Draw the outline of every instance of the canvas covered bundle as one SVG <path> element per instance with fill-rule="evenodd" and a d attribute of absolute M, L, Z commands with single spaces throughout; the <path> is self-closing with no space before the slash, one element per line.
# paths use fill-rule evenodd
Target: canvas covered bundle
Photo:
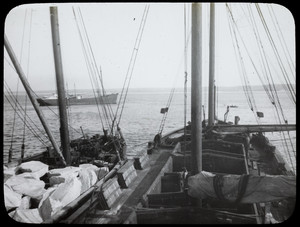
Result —
<path fill-rule="evenodd" d="M 219 175 L 204 171 L 200 172 L 200 173 L 188 178 L 188 187 L 189 185 L 188 193 L 191 197 L 204 199 L 207 198 L 222 199 L 229 202 L 233 202 L 248 203 L 255 203 L 276 201 L 296 196 L 296 176 L 290 176 L 277 175 L 271 176 L 261 176 L 247 175 L 248 180 L 241 184 L 240 182 L 243 175 Z"/>

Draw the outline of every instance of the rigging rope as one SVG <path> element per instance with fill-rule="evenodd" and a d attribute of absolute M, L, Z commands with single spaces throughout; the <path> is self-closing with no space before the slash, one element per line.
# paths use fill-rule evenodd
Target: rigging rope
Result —
<path fill-rule="evenodd" d="M 187 17 L 186 13 L 187 9 L 186 8 L 186 4 L 184 4 L 184 145 L 183 149 L 184 157 L 184 167 L 186 167 L 186 137 L 187 133 L 186 132 L 187 107 L 187 78 L 188 74 L 187 69 L 187 26 L 186 21 Z"/>
<path fill-rule="evenodd" d="M 100 83 L 102 87 L 102 94 L 104 98 L 107 95 L 105 89 L 104 90 L 104 85 L 102 72 L 101 65 L 100 68 L 100 72 L 98 76 L 99 77 L 99 81 L 102 83 Z M 113 111 L 111 106 L 108 102 L 107 107 L 108 105 L 108 114 L 106 110 L 107 120 L 109 117 L 111 123 L 113 120 Z M 112 132 L 111 132 L 113 135 L 113 129 L 112 127 Z"/>
<path fill-rule="evenodd" d="M 270 83 L 269 76 L 271 77 L 271 72 L 267 59 L 266 55 L 265 50 L 263 47 L 263 44 L 260 37 L 258 30 L 257 25 L 254 18 L 252 11 L 249 5 L 248 6 L 248 10 L 250 17 L 251 22 L 255 36 L 259 49 L 258 47 L 261 60 L 263 66 L 265 79 L 267 80 L 267 84 L 269 85 L 269 89 L 268 87 L 265 83 L 260 75 L 260 74 L 257 70 L 257 74 L 267 95 L 273 105 L 274 105 L 274 98 L 272 94 L 272 88 Z M 270 92 L 269 90 L 270 88 Z"/>
<path fill-rule="evenodd" d="M 268 95 L 272 104 L 274 105 L 277 115 L 278 121 L 279 119 L 279 124 L 281 124 L 283 128 L 285 126 L 283 125 L 282 125 L 279 113 L 279 111 L 280 110 L 281 115 L 284 122 L 287 123 L 286 117 L 285 117 L 283 109 L 281 105 L 277 90 L 275 84 L 271 75 L 269 66 L 268 61 L 268 57 L 267 59 L 260 37 L 259 40 L 261 45 L 260 46 L 264 54 L 264 58 L 269 71 L 268 75 L 266 74 L 266 78 L 267 78 L 269 83 L 270 89 L 270 95 Z M 295 156 L 295 151 L 288 131 L 288 138 L 290 142 L 290 143 Z M 288 149 L 289 151 L 285 136 L 285 133 L 283 133 L 284 140 L 286 147 L 287 151 Z M 292 167 L 294 170 L 293 164 L 291 160 L 291 155 L 288 153 Z M 271 84 L 270 81 L 268 78 L 268 76 L 269 75 L 269 76 L 271 80 Z M 278 32 L 277 35 L 279 35 Z M 275 98 L 274 96 L 275 93 Z M 257 34 L 259 34 L 258 32 Z M 272 86 L 271 85 L 272 82 Z M 273 86 L 273 88 L 271 87 Z M 279 108 L 279 110 L 277 109 Z"/>
<path fill-rule="evenodd" d="M 25 112 L 22 106 L 19 102 L 17 98 L 17 97 L 14 96 L 12 91 L 11 90 L 8 86 L 6 82 L 5 83 L 5 88 L 8 94 L 9 94 L 10 100 L 6 94 L 4 94 L 6 99 L 9 103 L 15 112 L 24 123 L 27 127 L 33 134 L 35 137 L 39 139 L 41 143 L 45 145 L 46 144 L 41 137 L 42 134 L 45 138 L 47 138 L 44 134 L 44 133 L 40 128 L 40 126 L 36 125 L 32 119 L 28 116 L 27 118 L 22 118 L 21 113 L 23 113 Z M 34 129 L 35 128 L 37 129 Z M 40 132 L 37 132 L 38 131 Z"/>
<path fill-rule="evenodd" d="M 231 35 L 235 40 L 235 44 L 233 41 L 233 46 L 236 53 L 235 57 L 238 59 L 237 56 L 239 56 L 239 61 L 240 63 L 239 68 L 241 71 L 241 79 L 243 83 L 244 81 L 244 86 L 242 86 L 249 106 L 254 115 L 255 118 L 257 122 L 258 125 L 259 123 L 259 119 L 255 112 L 257 112 L 257 108 L 255 102 L 252 90 L 249 84 L 248 77 L 247 79 L 246 67 L 245 67 L 243 58 L 241 54 L 241 51 L 237 37 L 236 32 L 237 31 L 240 36 L 242 42 L 249 56 L 250 56 L 247 49 L 245 44 L 242 39 L 238 29 L 231 10 L 228 5 L 227 3 L 226 6 L 228 14 L 227 13 L 229 24 L 229 28 Z M 252 59 L 250 57 L 251 62 L 253 63 Z"/>
<path fill-rule="evenodd" d="M 9 157 L 8 162 L 11 162 L 12 156 L 13 146 L 14 130 L 15 126 L 16 112 L 14 112 L 13 122 L 12 126 L 11 143 L 9 151 Z M 23 48 L 24 44 L 24 41 L 25 25 L 25 24 L 27 16 L 27 10 L 26 8 L 25 14 L 25 18 L 23 24 L 24 22 L 23 27 L 23 29 L 21 41 L 21 45 L 20 58 L 20 65 L 22 61 Z M 19 78 L 17 81 L 17 84 L 16 97 L 18 97 L 19 83 Z M 17 103 L 14 104 L 17 105 Z M 16 105 L 15 108 L 16 110 Z"/>
<path fill-rule="evenodd" d="M 118 112 L 121 104 L 122 102 L 122 106 L 118 121 L 116 123 L 117 127 L 120 124 L 121 118 L 124 108 L 125 103 L 127 96 L 129 87 L 133 73 L 134 68 L 138 52 L 142 37 L 147 17 L 150 5 L 146 5 L 144 9 L 143 15 L 135 42 L 133 50 L 131 56 L 128 68 L 126 74 L 121 94 L 113 120 L 113 126 L 117 118 Z M 125 95 L 124 94 L 124 90 L 126 86 L 126 90 Z M 124 99 L 123 96 L 123 94 L 124 95 Z"/>
<path fill-rule="evenodd" d="M 284 67 L 277 48 L 275 44 L 269 29 L 267 25 L 263 15 L 259 6 L 256 2 L 255 4 L 256 8 L 260 17 L 262 23 L 264 27 L 268 38 L 271 44 L 276 58 L 278 62 L 279 66 L 281 70 L 289 90 L 292 95 L 294 102 L 295 104 L 296 102 L 296 97 L 295 99 L 296 94 L 294 89 L 289 78 L 288 77 L 287 73 Z"/>
<path fill-rule="evenodd" d="M 79 16 L 83 32 L 81 32 L 77 19 L 74 8 L 73 6 L 73 12 L 77 26 L 78 31 L 80 35 L 80 39 L 84 54 L 85 60 L 88 70 L 90 79 L 94 94 L 100 120 L 102 125 L 103 132 L 106 136 L 108 129 L 110 135 L 113 135 L 113 123 L 112 119 L 108 119 L 112 116 L 108 114 L 112 113 L 107 110 L 106 106 L 111 105 L 105 101 L 103 96 L 101 97 L 100 87 L 102 86 L 102 91 L 104 95 L 105 93 L 102 76 L 102 70 L 100 74 L 98 69 L 93 51 L 91 45 L 86 28 L 82 15 L 80 8 L 78 8 Z M 121 149 L 120 136 L 115 136 L 117 137 L 112 137 L 112 142 L 117 154 L 119 161 L 121 161 L 121 157 L 119 153 L 119 149 Z M 103 115 L 105 120 L 102 119 L 99 104 L 102 108 Z M 117 126 L 117 132 L 120 132 L 118 125 Z"/>
<path fill-rule="evenodd" d="M 23 136 L 21 152 L 21 161 L 23 160 L 25 152 L 25 139 L 26 129 L 25 125 L 26 119 L 27 113 L 26 115 L 27 109 L 27 94 L 25 97 L 25 102 L 24 107 L 25 105 L 24 114 L 24 119 L 23 132 Z M 29 26 L 30 24 L 29 31 L 29 43 L 27 57 L 27 80 L 29 76 L 29 69 L 30 51 L 30 43 L 31 37 L 32 19 L 32 10 L 31 8 L 30 15 L 30 19 Z M 27 10 L 26 11 L 27 13 Z"/>
<path fill-rule="evenodd" d="M 100 96 L 100 86 L 101 84 L 103 95 L 105 95 L 105 91 L 103 81 L 102 74 L 102 70 L 99 74 L 98 66 L 97 68 L 95 57 L 89 40 L 88 35 L 84 21 L 82 15 L 80 8 L 79 7 L 79 12 L 80 16 L 83 26 L 86 37 L 87 42 L 88 40 L 88 45 L 92 58 L 92 60 L 95 72 L 94 77 L 96 86 L 99 86 L 97 87 L 98 91 L 98 98 L 100 98 L 100 102 L 101 100 L 103 105 L 101 105 L 101 106 L 103 110 L 105 117 L 107 127 L 111 129 L 110 130 L 111 134 L 113 134 L 113 129 L 110 122 L 112 121 L 112 118 L 109 120 L 110 117 L 107 111 L 107 105 L 109 109 L 110 108 L 111 108 L 110 104 L 105 102 L 104 101 L 103 97 Z M 98 74 L 98 78 L 97 76 Z M 99 84 L 100 81 L 100 85 Z M 98 79 L 100 80 L 97 80 Z"/>
<path fill-rule="evenodd" d="M 186 38 L 185 39 L 185 44 L 183 54 L 180 60 L 180 64 L 178 66 L 177 72 L 175 78 L 173 82 L 173 85 L 171 89 L 169 97 L 167 101 L 166 107 L 164 109 L 167 111 L 163 111 L 163 116 L 161 122 L 159 126 L 158 133 L 156 134 L 161 135 L 165 125 L 166 121 L 170 108 L 171 103 L 175 92 L 175 86 L 179 72 L 180 72 L 179 70 L 182 65 L 183 61 L 187 66 L 187 63 L 185 57 L 186 57 L 185 48 L 186 50 L 189 43 L 191 35 L 191 29 L 188 33 L 188 37 Z M 187 79 L 188 74 L 187 73 L 187 67 L 186 65 L 186 69 L 184 65 L 184 83 L 187 83 L 185 76 Z M 186 91 L 183 91 L 187 93 L 187 88 Z M 185 27 L 189 27 L 191 26 L 187 26 Z M 186 122 L 186 118 L 184 121 Z"/>
<path fill-rule="evenodd" d="M 4 58 L 7 63 L 15 72 L 17 74 L 16 70 L 15 69 L 5 55 Z M 58 114 L 56 112 L 55 113 L 53 109 L 48 106 L 44 106 L 47 107 L 49 111 L 50 111 L 58 118 L 59 118 Z M 40 98 L 40 96 L 36 94 L 34 90 L 33 91 L 31 87 L 28 88 L 32 91 L 31 92 L 36 96 L 34 97 Z M 81 135 L 81 132 L 74 128 L 70 125 L 68 126 L 72 128 L 72 130 L 73 130 L 80 135 Z M 27 99 L 27 94 L 26 97 Z M 6 81 L 5 82 L 6 84 Z M 25 110 L 24 111 L 25 113 Z"/>
<path fill-rule="evenodd" d="M 278 118 L 280 124 L 284 127 L 281 122 L 279 111 L 280 111 L 282 118 L 285 123 L 287 123 L 282 106 L 281 106 L 279 98 L 275 84 L 272 75 L 271 77 L 271 73 L 269 65 L 269 60 L 266 56 L 266 54 L 263 47 L 261 39 L 258 32 L 257 26 L 254 19 L 253 15 L 249 7 L 248 6 L 248 10 L 250 15 L 251 24 L 252 24 L 257 43 L 259 47 L 260 54 L 261 60 L 263 63 L 265 75 L 266 81 L 267 79 L 269 86 L 269 90 L 268 88 L 264 83 L 264 82 L 261 77 L 259 72 L 256 67 L 248 51 L 246 46 L 242 40 L 243 43 L 248 55 L 255 70 L 259 78 L 262 83 L 265 90 L 271 102 L 274 106 L 277 114 L 277 118 Z M 295 156 L 295 153 L 291 139 L 289 133 L 288 134 L 288 138 L 290 141 L 292 149 L 293 150 Z M 288 147 L 286 139 L 284 132 L 283 134 L 284 140 L 286 147 L 287 149 Z M 288 156 L 290 160 L 293 170 L 294 168 L 291 158 L 291 156 L 288 152 Z M 248 18 L 248 15 L 246 15 L 246 18 Z"/>
<path fill-rule="evenodd" d="M 288 64 L 289 68 L 294 79 L 295 79 L 295 66 L 290 54 L 287 47 L 282 31 L 280 28 L 279 24 L 274 12 L 272 5 L 267 4 L 268 10 L 275 28 L 276 30 L 277 35 L 279 38 L 280 43 L 282 47 L 282 49 L 286 58 L 286 60 Z"/>
<path fill-rule="evenodd" d="M 83 37 L 79 24 L 75 11 L 73 6 L 73 12 L 76 23 L 77 29 L 79 34 L 85 60 L 89 76 L 92 87 L 93 92 L 95 99 L 97 107 L 98 113 L 103 130 L 104 128 L 104 123 L 102 119 L 98 101 L 97 96 L 95 92 L 93 80 L 93 78 L 95 83 L 95 77 L 93 77 L 94 73 L 94 69 L 91 64 L 94 62 L 94 61 L 88 59 L 91 58 L 91 54 L 92 53 L 88 52 L 88 48 L 85 46 L 84 42 L 84 38 L 86 39 L 87 39 L 87 35 L 85 32 L 85 37 Z M 83 21 L 80 22 L 83 23 Z M 92 63 L 90 62 L 92 61 Z"/>

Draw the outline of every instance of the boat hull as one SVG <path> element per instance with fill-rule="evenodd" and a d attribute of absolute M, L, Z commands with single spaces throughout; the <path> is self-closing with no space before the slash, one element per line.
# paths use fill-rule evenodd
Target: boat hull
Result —
<path fill-rule="evenodd" d="M 96 99 L 97 98 L 91 97 L 93 98 L 79 98 L 81 99 L 75 98 L 71 98 L 67 99 L 67 105 L 87 105 L 106 104 L 116 104 L 117 102 L 118 93 L 114 93 L 116 94 L 112 94 L 106 95 Z M 37 98 L 37 100 L 40 106 L 58 106 L 58 100 L 56 99 L 47 99 Z"/>

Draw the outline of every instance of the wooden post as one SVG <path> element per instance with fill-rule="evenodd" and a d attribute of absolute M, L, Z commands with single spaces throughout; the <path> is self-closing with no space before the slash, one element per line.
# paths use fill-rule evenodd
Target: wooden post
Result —
<path fill-rule="evenodd" d="M 22 69 L 12 48 L 5 34 L 4 37 L 4 44 L 7 51 L 16 70 L 23 85 L 32 104 L 43 126 L 45 130 L 54 149 L 58 155 L 64 165 L 66 165 L 65 159 L 60 151 L 59 147 L 56 142 L 50 130 L 50 128 L 45 120 L 43 113 L 41 112 L 35 99 L 29 84 L 26 78 L 25 74 Z"/>
<path fill-rule="evenodd" d="M 202 32 L 201 18 L 201 14 L 202 8 L 201 4 L 193 3 L 192 6 L 192 53 L 191 64 L 192 62 L 191 71 L 191 83 L 192 81 L 191 87 L 192 91 L 191 104 L 191 140 L 192 149 L 191 153 L 192 157 L 192 174 L 196 174 L 202 170 L 202 120 L 201 122 L 202 114 L 202 80 L 201 76 L 202 66 L 202 37 L 201 30 Z"/>
<path fill-rule="evenodd" d="M 61 143 L 63 154 L 66 160 L 67 165 L 71 165 L 71 160 L 69 142 L 69 137 L 68 124 L 66 106 L 66 101 L 64 83 L 62 63 L 61 55 L 60 42 L 59 31 L 58 16 L 58 12 L 57 7 L 50 7 L 51 28 L 52 34 L 53 47 L 55 67 L 58 98 L 59 111 L 60 119 L 60 129 Z"/>
<path fill-rule="evenodd" d="M 208 126 L 212 126 L 214 125 L 215 115 L 215 111 L 214 106 L 215 108 L 214 101 L 215 101 L 214 97 L 215 93 L 214 91 L 215 73 L 215 7 L 214 3 L 210 3 L 210 32 L 209 51 L 209 99 L 208 118 Z"/>

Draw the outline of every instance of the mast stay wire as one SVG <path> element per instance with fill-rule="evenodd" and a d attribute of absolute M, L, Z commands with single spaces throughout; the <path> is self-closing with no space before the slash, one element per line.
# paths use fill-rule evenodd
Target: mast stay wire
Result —
<path fill-rule="evenodd" d="M 33 135 L 36 138 L 45 146 L 47 146 L 47 143 L 43 140 L 41 136 L 43 133 L 42 131 L 40 135 L 37 131 L 36 133 L 36 130 L 32 127 L 34 126 L 31 126 L 27 118 L 25 122 L 23 117 L 23 120 L 22 117 L 22 116 L 20 112 L 21 111 L 20 109 L 18 113 L 18 108 L 19 110 L 20 106 L 14 106 L 14 102 L 13 104 L 11 100 L 10 101 L 7 95 L 5 93 L 4 96 L 13 109 L 15 112 L 16 110 L 16 112 L 19 117 L 23 122 L 25 125 Z M 38 126 L 37 129 L 39 130 Z M 46 139 L 48 140 L 47 136 Z"/>
<path fill-rule="evenodd" d="M 275 85 L 272 76 L 270 76 L 275 94 L 276 95 L 276 99 L 274 98 L 274 94 L 271 88 L 270 81 L 268 80 L 270 88 L 271 95 L 268 95 L 268 98 L 269 96 L 271 102 L 274 106 L 276 110 L 277 116 L 278 119 L 280 124 L 284 127 L 281 122 L 279 112 L 277 105 L 278 104 L 283 120 L 287 123 L 287 122 L 285 119 L 284 113 L 281 105 L 279 99 Z M 252 61 L 248 51 L 247 52 L 252 63 L 262 83 L 263 85 L 263 83 L 262 79 L 261 79 L 258 71 L 254 65 Z M 295 151 L 289 134 L 288 132 L 288 137 L 290 141 L 293 152 L 295 153 Z M 287 148 L 288 148 L 288 146 L 286 140 L 285 134 L 283 132 L 284 141 Z M 288 152 L 288 155 L 290 159 L 291 165 L 293 165 L 291 158 L 291 156 Z M 266 57 L 264 53 L 266 63 L 268 66 L 268 62 Z M 262 46 L 261 44 L 261 49 L 264 50 Z M 271 99 L 271 97 L 272 95 L 273 99 Z M 244 44 L 245 48 L 247 47 Z M 259 40 L 260 42 L 262 41 L 260 40 Z M 267 75 L 266 76 L 268 79 Z M 268 94 L 268 92 L 266 93 Z M 256 37 L 257 39 L 257 36 Z"/>
<path fill-rule="evenodd" d="M 102 71 L 101 66 L 99 66 L 100 73 L 99 71 L 98 75 L 99 81 L 102 83 L 100 83 L 102 87 L 102 93 L 104 97 L 106 96 L 106 92 L 104 88 L 104 85 Z M 111 106 L 108 102 L 107 107 L 108 105 L 108 114 L 107 114 L 109 117 L 112 123 L 113 119 L 113 111 Z"/>
<path fill-rule="evenodd" d="M 6 56 L 4 56 L 4 59 L 7 63 L 14 71 L 16 73 L 17 73 L 15 69 L 11 64 L 9 60 L 8 60 Z M 44 106 L 47 107 L 57 118 L 59 117 L 57 113 L 56 112 L 55 113 L 53 109 L 48 106 Z M 33 91 L 31 87 L 28 88 L 31 90 L 31 91 L 37 98 L 40 97 L 39 94 L 38 96 L 34 90 Z M 81 134 L 81 132 L 74 128 L 70 125 L 68 126 L 71 127 L 76 133 Z M 27 95 L 26 96 L 27 98 Z"/>
<path fill-rule="evenodd" d="M 280 110 L 281 115 L 284 122 L 287 123 L 286 117 L 285 117 L 284 113 L 277 91 L 273 78 L 271 75 L 268 63 L 261 40 L 260 38 L 261 48 L 264 53 L 265 60 L 267 64 L 269 71 L 269 76 L 270 76 L 273 88 L 273 89 L 274 90 L 270 89 L 271 94 L 273 98 L 272 100 L 270 99 L 271 102 L 274 106 L 276 110 L 278 121 L 279 119 L 280 126 L 281 124 L 283 128 L 285 126 L 283 125 L 282 125 L 279 113 L 279 111 Z M 292 149 L 293 150 L 295 156 L 295 151 L 289 132 L 288 133 L 288 138 L 290 142 Z M 286 143 L 285 133 L 283 133 L 284 141 L 287 148 L 288 148 L 287 141 Z M 271 88 L 271 85 L 269 80 L 268 80 L 270 87 Z M 274 98 L 274 94 L 275 92 L 275 96 Z M 266 77 L 268 78 L 267 74 Z M 279 35 L 278 32 L 277 35 Z M 252 16 L 253 18 L 253 13 Z M 290 158 L 290 153 L 289 156 Z M 279 108 L 279 110 L 277 109 Z M 253 19 L 254 21 L 254 18 Z"/>
<path fill-rule="evenodd" d="M 184 160 L 184 167 L 186 167 L 186 138 L 187 134 L 186 130 L 187 112 L 187 79 L 188 75 L 187 68 L 187 40 L 188 26 L 186 20 L 187 22 L 187 13 L 186 4 L 184 4 L 184 43 L 184 144 L 183 148 Z"/>
<path fill-rule="evenodd" d="M 171 103 L 176 89 L 175 88 L 175 84 L 176 84 L 179 72 L 179 70 L 183 62 L 184 55 L 183 53 L 181 60 L 180 59 L 180 64 L 178 66 L 177 72 L 175 78 L 173 82 L 173 85 L 171 89 L 170 94 L 168 98 L 166 106 L 167 110 L 167 111 L 164 112 L 163 115 L 159 128 L 159 129 L 157 134 L 162 134 L 162 132 L 164 128 L 167 117 L 168 114 L 170 109 L 170 105 Z M 191 32 L 190 30 L 186 45 L 188 45 L 190 38 Z"/>
<path fill-rule="evenodd" d="M 13 143 L 14 133 L 15 123 L 16 115 L 16 111 L 15 111 L 13 117 L 12 131 L 11 138 L 11 142 L 9 152 L 9 157 L 8 162 L 11 162 L 12 155 L 13 149 Z M 27 10 L 26 8 L 25 15 L 25 16 L 23 24 L 23 29 L 21 41 L 20 59 L 20 65 L 22 61 L 23 50 L 24 44 L 25 25 L 25 24 L 27 16 Z M 17 83 L 16 98 L 18 97 L 19 86 L 19 82 L 20 80 L 18 77 Z M 17 102 L 16 104 L 15 102 L 15 109 L 16 109 Z"/>
<path fill-rule="evenodd" d="M 296 97 L 295 99 L 296 93 L 293 87 L 285 69 L 283 66 L 283 65 L 282 61 L 278 52 L 278 50 L 270 33 L 270 31 L 267 25 L 263 15 L 261 11 L 260 7 L 256 2 L 255 5 L 258 12 L 262 23 L 264 27 L 268 38 L 273 48 L 274 53 L 279 65 L 289 90 L 291 93 L 294 101 L 296 104 Z"/>
<path fill-rule="evenodd" d="M 118 114 L 118 112 L 122 101 L 122 106 L 118 121 L 116 123 L 117 127 L 119 126 L 124 108 L 125 103 L 127 96 L 129 87 L 133 73 L 134 68 L 138 52 L 142 37 L 144 29 L 148 14 L 150 6 L 149 4 L 145 6 L 142 18 L 137 35 L 134 46 L 131 56 L 128 68 L 126 74 L 120 98 L 117 107 L 113 121 L 113 126 L 115 122 Z M 124 92 L 126 86 L 126 90 L 124 98 L 122 99 Z M 127 81 L 127 86 L 126 84 Z"/>
<path fill-rule="evenodd" d="M 228 4 L 226 3 L 228 22 L 229 20 L 229 29 L 232 37 L 234 38 L 235 42 L 233 41 L 232 43 L 236 54 L 235 56 L 237 60 L 240 64 L 237 65 L 240 67 L 238 67 L 241 72 L 241 79 L 244 84 L 243 89 L 246 96 L 246 99 L 251 110 L 252 111 L 257 122 L 258 125 L 259 123 L 259 119 L 257 115 L 256 115 L 254 111 L 257 110 L 252 90 L 250 86 L 249 87 L 249 82 L 247 76 L 246 69 L 244 63 L 243 57 L 242 57 L 240 48 L 236 33 L 236 29 L 239 35 L 240 35 L 239 31 L 236 24 L 232 14 L 232 12 Z M 247 49 L 244 43 L 242 37 L 241 40 L 247 52 L 248 53 Z"/>
<path fill-rule="evenodd" d="M 282 47 L 282 49 L 286 58 L 286 60 L 290 69 L 291 73 L 291 74 L 295 80 L 295 67 L 294 62 L 292 59 L 287 47 L 286 42 L 283 35 L 282 30 L 281 30 L 277 19 L 274 12 L 272 5 L 267 4 L 267 7 L 271 18 L 273 23 L 276 30 L 276 32 L 279 38 L 280 43 Z M 276 22 L 276 26 L 275 24 Z"/>
<path fill-rule="evenodd" d="M 270 82 L 269 77 L 271 74 L 270 66 L 269 66 L 266 55 L 265 50 L 262 43 L 258 30 L 257 25 L 255 21 L 254 16 L 251 9 L 249 5 L 247 6 L 248 10 L 250 21 L 256 40 L 258 48 L 262 64 L 264 70 L 262 74 L 264 75 L 268 85 L 269 85 L 269 89 L 268 87 L 263 80 L 258 71 L 257 74 L 268 97 L 272 104 L 274 105 L 275 99 L 274 101 L 274 96 L 272 92 L 272 87 Z M 244 11 L 245 15 L 247 14 Z M 245 17 L 248 18 L 248 15 Z"/>
<path fill-rule="evenodd" d="M 19 102 L 17 98 L 8 86 L 6 82 L 5 80 L 5 88 L 9 96 L 9 98 L 5 93 L 4 95 L 6 99 L 9 103 L 13 109 L 19 117 L 30 130 L 36 138 L 38 138 L 44 145 L 46 144 L 43 140 L 41 136 L 43 134 L 46 139 L 48 137 L 44 135 L 44 133 L 40 128 L 40 127 L 36 125 L 32 119 L 28 116 L 27 118 L 22 117 L 21 114 L 24 113 L 24 110 L 22 106 Z M 36 130 L 35 131 L 34 126 L 36 128 Z M 36 131 L 39 131 L 39 133 L 37 132 Z M 35 125 L 33 126 L 31 125 Z"/>
<path fill-rule="evenodd" d="M 189 36 L 185 37 L 185 41 L 184 49 L 182 57 L 181 55 L 180 63 L 176 72 L 177 72 L 175 78 L 173 82 L 173 85 L 171 89 L 170 94 L 168 98 L 166 106 L 167 110 L 167 111 L 164 112 L 163 115 L 157 134 L 159 134 L 161 135 L 164 128 L 168 113 L 169 113 L 170 106 L 176 89 L 175 90 L 175 85 L 177 81 L 179 73 L 179 71 L 183 63 L 187 65 L 187 63 L 185 60 L 185 50 L 187 50 L 187 47 L 189 43 L 191 35 L 191 29 L 188 33 L 186 28 L 185 32 L 189 34 L 187 35 Z M 187 75 L 188 77 L 187 71 L 187 67 L 186 65 L 186 69 L 184 65 L 184 83 L 187 83 Z M 190 25 L 186 25 L 186 27 L 190 27 Z M 183 120 L 186 122 L 186 119 Z M 187 16 L 188 18 L 188 15 Z"/>
<path fill-rule="evenodd" d="M 77 28 L 80 38 L 82 48 L 84 56 L 85 61 L 87 68 L 90 80 L 93 92 L 97 106 L 98 113 L 103 130 L 104 128 L 104 123 L 102 119 L 100 109 L 98 104 L 98 100 L 95 92 L 93 80 L 92 73 L 93 69 L 91 65 L 91 63 L 88 59 L 88 54 L 86 46 L 84 44 L 84 38 L 86 38 L 87 37 L 83 37 L 82 33 L 79 26 L 79 21 L 78 23 L 77 17 L 73 6 L 72 8 L 73 12 L 76 23 Z"/>
<path fill-rule="evenodd" d="M 77 18 L 75 14 L 74 8 L 73 6 L 73 11 L 75 18 L 75 20 L 78 26 L 78 31 L 80 35 L 85 58 L 86 63 L 89 74 L 90 81 L 92 86 L 93 93 L 95 98 L 98 112 L 102 127 L 104 130 L 104 122 L 101 116 L 101 112 L 99 106 L 98 99 L 99 93 L 99 89 L 97 81 L 97 77 L 95 76 L 97 67 L 94 65 L 96 64 L 94 56 L 91 47 L 84 22 L 82 16 L 80 9 L 79 7 L 78 9 L 79 19 L 81 23 L 82 28 L 81 28 L 83 31 L 80 30 L 79 23 L 78 24 Z"/>
<path fill-rule="evenodd" d="M 22 161 L 24 157 L 25 147 L 25 139 L 26 129 L 25 125 L 27 113 L 27 95 L 25 96 L 24 113 L 24 117 L 23 134 L 22 142 L 21 153 L 21 161 Z M 32 20 L 32 8 L 30 11 L 30 21 L 29 26 L 30 24 L 29 31 L 29 45 L 27 55 L 27 79 L 28 81 L 29 74 L 30 52 L 30 46 L 31 48 L 30 42 L 31 38 Z M 26 11 L 27 13 L 27 8 Z"/>
<path fill-rule="evenodd" d="M 262 43 L 254 17 L 250 7 L 248 5 L 248 9 L 252 26 L 253 26 L 253 30 L 256 38 L 257 44 L 259 51 L 262 63 L 263 63 L 264 69 L 265 74 L 263 73 L 266 79 L 269 86 L 269 90 L 262 79 L 257 69 L 256 71 L 258 76 L 262 84 L 264 89 L 272 104 L 277 108 L 276 104 L 276 100 L 274 96 L 274 92 L 275 92 L 278 102 L 279 105 L 281 106 L 274 81 L 272 75 L 271 77 L 271 72 L 269 64 L 271 63 L 268 59 L 266 55 L 265 50 Z M 283 118 L 285 121 L 285 118 L 283 114 Z M 248 15 L 246 15 L 246 18 L 248 18 Z M 272 87 L 273 84 L 273 89 Z M 291 93 L 286 93 L 289 94 Z"/>
<path fill-rule="evenodd" d="M 82 15 L 81 10 L 82 9 L 78 8 L 80 17 L 81 19 L 85 34 L 91 56 L 95 72 L 94 76 L 96 85 L 99 93 L 98 92 L 98 97 L 103 103 L 104 104 L 100 106 L 102 107 L 104 113 L 107 127 L 110 128 L 111 135 L 113 133 L 113 129 L 110 123 L 111 120 L 112 122 L 112 117 L 107 111 L 107 107 L 111 109 L 111 107 L 109 103 L 105 103 L 103 99 L 104 98 L 100 96 L 100 87 L 101 84 L 103 96 L 105 93 L 105 92 L 102 75 L 102 71 L 99 72 L 99 70 L 97 66 L 95 58 L 87 32 L 85 24 Z M 110 120 L 109 122 L 109 118 L 111 118 Z M 95 76 L 98 75 L 98 77 Z M 100 83 L 100 85 L 98 84 Z"/>

